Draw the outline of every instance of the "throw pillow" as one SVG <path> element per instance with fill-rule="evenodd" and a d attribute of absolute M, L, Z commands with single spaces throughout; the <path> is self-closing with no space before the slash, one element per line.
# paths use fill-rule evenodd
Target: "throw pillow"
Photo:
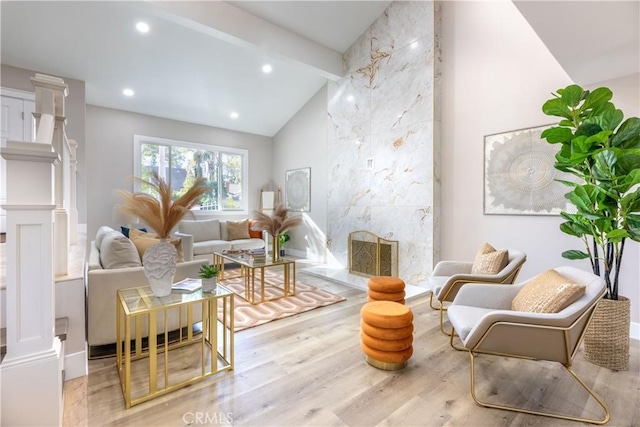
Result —
<path fill-rule="evenodd" d="M 474 259 L 474 266 L 480 264 L 483 255 L 494 252 L 497 250 L 494 248 L 489 244 L 488 243 L 484 243 L 478 251 Z"/>
<path fill-rule="evenodd" d="M 100 263 L 104 269 L 113 269 L 131 267 L 139 267 L 142 265 L 135 246 L 133 242 L 117 231 L 113 231 L 103 236 L 100 248 Z"/>
<path fill-rule="evenodd" d="M 221 240 L 219 220 L 181 220 L 178 225 L 178 231 L 182 233 L 192 235 L 194 242 L 208 241 L 213 240 Z"/>
<path fill-rule="evenodd" d="M 249 234 L 250 238 L 257 238 L 262 239 L 263 237 L 263 233 L 262 231 L 254 230 L 253 231 L 252 226 L 254 222 L 253 220 L 249 220 Z"/>
<path fill-rule="evenodd" d="M 136 229 L 130 229 L 130 238 L 138 252 L 141 261 L 145 251 L 150 247 L 160 242 L 159 237 L 154 233 L 145 233 Z M 176 247 L 177 253 L 177 262 L 184 262 L 181 240 L 180 238 L 170 238 L 166 240 L 171 243 Z"/>
<path fill-rule="evenodd" d="M 485 275 L 495 275 L 505 268 L 508 263 L 508 250 L 501 250 L 482 255 L 476 264 L 475 262 L 472 268 L 472 274 Z"/>
<path fill-rule="evenodd" d="M 122 234 L 126 236 L 127 237 L 129 237 L 130 228 L 122 226 L 121 227 Z M 139 230 L 143 232 L 147 232 L 147 229 L 143 227 L 138 229 Z"/>
<path fill-rule="evenodd" d="M 101 226 L 98 230 L 96 234 L 95 240 L 95 244 L 98 249 L 100 249 L 105 235 L 111 232 L 115 232 L 115 230 L 108 226 Z"/>
<path fill-rule="evenodd" d="M 553 270 L 548 270 L 535 277 L 522 287 L 512 302 L 512 310 L 539 313 L 556 313 L 561 311 L 582 296 L 585 292 L 586 286 L 577 284 Z"/>
<path fill-rule="evenodd" d="M 246 219 L 241 221 L 227 221 L 228 237 L 229 241 L 243 239 L 250 239 L 249 230 L 249 221 L 250 220 Z"/>
<path fill-rule="evenodd" d="M 496 274 L 499 272 L 508 264 L 508 251 L 504 250 L 498 251 L 488 243 L 485 243 L 477 253 L 472 268 L 471 274 L 490 275 Z"/>

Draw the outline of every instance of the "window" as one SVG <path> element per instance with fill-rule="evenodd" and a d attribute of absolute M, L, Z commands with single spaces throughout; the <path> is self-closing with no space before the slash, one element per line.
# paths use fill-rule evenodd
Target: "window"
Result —
<path fill-rule="evenodd" d="M 210 189 L 201 199 L 201 203 L 193 210 L 225 212 L 223 211 L 247 212 L 246 185 L 248 154 L 246 150 L 144 136 L 134 135 L 134 175 L 148 181 L 154 171 L 162 178 L 171 185 L 174 199 L 182 195 L 197 177 L 204 177 Z M 151 191 L 136 183 L 135 191 Z"/>

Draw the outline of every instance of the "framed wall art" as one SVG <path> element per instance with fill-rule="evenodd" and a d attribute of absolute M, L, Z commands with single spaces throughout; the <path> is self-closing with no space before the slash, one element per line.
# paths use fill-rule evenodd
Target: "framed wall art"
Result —
<path fill-rule="evenodd" d="M 541 137 L 541 133 L 552 125 L 543 126 L 484 136 L 484 214 L 531 215 L 559 215 L 561 211 L 570 211 L 571 205 L 564 196 L 571 189 L 556 180 L 560 179 L 568 181 L 575 179 L 570 175 L 554 169 L 555 155 L 560 148 L 558 144 L 550 144 Z"/>
<path fill-rule="evenodd" d="M 285 183 L 286 207 L 293 211 L 310 212 L 310 195 L 311 173 L 311 167 L 286 171 L 285 178 Z"/>

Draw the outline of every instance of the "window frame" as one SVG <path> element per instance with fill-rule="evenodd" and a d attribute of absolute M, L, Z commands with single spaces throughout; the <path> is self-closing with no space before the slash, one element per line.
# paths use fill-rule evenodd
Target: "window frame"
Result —
<path fill-rule="evenodd" d="M 174 146 L 201 150 L 216 151 L 229 154 L 238 155 L 242 156 L 242 195 L 241 208 L 233 210 L 190 210 L 197 217 L 209 217 L 215 215 L 248 215 L 249 207 L 248 187 L 249 175 L 249 151 L 245 149 L 188 141 L 134 134 L 133 152 L 133 174 L 136 178 L 141 176 L 141 145 L 145 143 L 155 144 L 169 146 Z M 134 192 L 140 192 L 140 182 L 134 179 L 133 188 Z"/>

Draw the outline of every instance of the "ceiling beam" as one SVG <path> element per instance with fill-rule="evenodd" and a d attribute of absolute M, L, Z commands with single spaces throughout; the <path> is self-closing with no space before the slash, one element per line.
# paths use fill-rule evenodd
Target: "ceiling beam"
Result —
<path fill-rule="evenodd" d="M 146 10 L 155 15 L 211 36 L 245 48 L 257 50 L 267 55 L 281 59 L 295 62 L 312 69 L 323 77 L 332 80 L 337 80 L 342 77 L 343 72 L 342 55 L 326 47 L 264 20 L 222 1 L 165 1 L 149 0 L 141 4 Z"/>

